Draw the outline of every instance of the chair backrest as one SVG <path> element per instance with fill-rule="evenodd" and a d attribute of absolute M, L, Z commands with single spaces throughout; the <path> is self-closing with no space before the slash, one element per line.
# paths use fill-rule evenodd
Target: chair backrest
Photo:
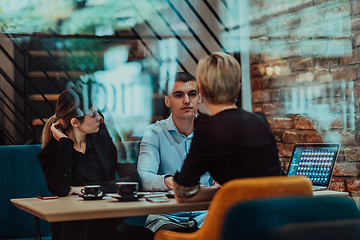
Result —
<path fill-rule="evenodd" d="M 284 196 L 312 196 L 313 194 L 312 185 L 308 178 L 304 177 L 297 177 L 278 176 L 274 177 L 264 177 L 254 178 L 238 179 L 232 180 L 223 185 L 221 189 L 216 193 L 209 207 L 207 216 L 201 228 L 196 232 L 200 239 L 215 240 L 220 239 L 221 235 L 224 218 L 230 208 L 240 202 L 249 201 L 257 199 L 274 198 Z"/>
<path fill-rule="evenodd" d="M 287 239 L 296 240 L 320 240 L 318 239 L 335 240 L 343 239 L 350 240 L 360 240 L 360 219 L 345 219 L 347 220 L 329 221 L 314 223 L 315 222 L 310 223 L 291 224 L 280 227 L 272 230 L 270 235 L 266 240 L 289 240 Z"/>
<path fill-rule="evenodd" d="M 222 240 L 229 240 L 242 239 L 246 240 L 255 239 L 293 239 L 301 233 L 303 238 L 296 239 L 308 239 L 313 236 L 318 236 L 333 228 L 346 233 L 346 229 L 351 229 L 360 230 L 360 212 L 356 204 L 353 200 L 343 197 L 299 197 L 297 198 L 286 198 L 263 200 L 241 203 L 232 207 L 227 215 L 224 225 L 223 236 Z M 357 222 L 353 223 L 347 227 L 341 221 L 345 220 L 357 220 Z M 339 239 L 348 239 L 345 234 Z"/>
<path fill-rule="evenodd" d="M 10 201 L 10 199 L 17 198 L 23 198 L 41 196 L 48 196 L 53 195 L 48 191 L 46 182 L 40 164 L 37 159 L 37 155 L 41 149 L 41 145 L 16 145 L 14 146 L 0 146 L 0 172 L 2 187 L 2 191 L 0 199 L 1 214 L 0 215 L 0 239 L 13 238 L 23 238 L 34 237 L 34 216 L 21 210 L 16 208 Z M 50 223 L 41 220 L 40 224 L 42 236 L 50 236 L 51 232 L 49 229 Z"/>

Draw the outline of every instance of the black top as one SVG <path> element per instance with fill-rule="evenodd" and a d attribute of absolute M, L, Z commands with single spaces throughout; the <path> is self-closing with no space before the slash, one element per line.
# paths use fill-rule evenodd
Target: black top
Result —
<path fill-rule="evenodd" d="M 70 186 L 82 186 L 92 184 L 99 184 L 104 193 L 112 193 L 116 192 L 115 183 L 115 170 L 121 178 L 116 181 L 131 181 L 140 182 L 139 176 L 134 165 L 130 163 L 121 164 L 117 162 L 117 151 L 108 132 L 103 125 L 97 133 L 87 135 L 87 145 L 85 154 L 77 151 L 73 148 L 74 142 L 68 138 L 61 138 L 58 143 L 54 138 L 47 147 L 42 149 L 38 155 L 38 160 L 40 161 L 47 183 L 49 191 L 58 196 L 66 196 L 70 190 Z"/>
<path fill-rule="evenodd" d="M 283 171 L 280 165 L 277 146 L 275 138 L 271 128 L 265 117 L 262 113 L 251 113 L 241 109 L 229 109 L 221 112 L 213 116 L 201 115 L 197 122 L 190 150 L 188 155 L 180 172 L 176 173 L 175 179 L 178 184 L 184 186 L 193 186 L 198 184 L 201 175 L 208 171 L 211 175 L 220 185 L 232 179 L 249 177 L 268 176 L 282 175 Z"/>
<path fill-rule="evenodd" d="M 104 124 L 102 124 L 98 132 L 86 136 L 87 144 L 85 154 L 77 151 L 73 148 L 74 142 L 68 138 L 61 138 L 58 143 L 54 138 L 46 147 L 42 149 L 38 155 L 38 160 L 40 161 L 47 183 L 49 191 L 58 196 L 64 196 L 68 195 L 71 186 L 82 186 L 92 184 L 97 184 L 101 186 L 101 190 L 105 193 L 112 193 L 116 192 L 115 181 L 115 170 L 121 178 L 116 181 L 123 181 L 140 182 L 140 178 L 135 167 L 132 163 L 124 163 L 126 164 L 117 163 L 117 153 L 116 148 Z M 115 218 L 111 219 L 75 221 L 56 223 L 51 223 L 51 229 L 53 233 L 53 240 L 64 239 L 70 240 L 79 238 L 83 229 L 88 229 L 88 239 L 108 239 L 104 236 L 114 236 L 118 233 L 113 229 L 122 229 L 121 225 L 124 218 Z"/>

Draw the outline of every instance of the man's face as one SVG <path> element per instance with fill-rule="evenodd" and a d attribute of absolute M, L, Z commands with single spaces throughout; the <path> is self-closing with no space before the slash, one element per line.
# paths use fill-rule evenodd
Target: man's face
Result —
<path fill-rule="evenodd" d="M 169 96 L 165 96 L 165 103 L 167 107 L 171 108 L 173 117 L 181 119 L 192 118 L 194 117 L 197 111 L 199 102 L 199 97 L 197 85 L 196 81 L 189 81 L 187 82 L 175 82 L 173 90 Z"/>

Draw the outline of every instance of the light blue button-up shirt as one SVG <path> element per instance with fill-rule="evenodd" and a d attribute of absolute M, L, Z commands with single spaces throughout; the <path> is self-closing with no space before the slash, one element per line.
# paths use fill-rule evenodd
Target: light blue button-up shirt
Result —
<path fill-rule="evenodd" d="M 144 191 L 167 191 L 169 190 L 164 181 L 165 175 L 174 175 L 176 171 L 180 171 L 184 161 L 189 151 L 193 135 L 193 133 L 187 136 L 180 134 L 172 118 L 172 114 L 170 117 L 164 120 L 158 121 L 146 128 L 140 147 L 140 150 L 138 162 L 138 171 L 143 184 Z M 200 183 L 202 185 L 209 186 L 210 176 L 208 172 L 201 176 Z"/>

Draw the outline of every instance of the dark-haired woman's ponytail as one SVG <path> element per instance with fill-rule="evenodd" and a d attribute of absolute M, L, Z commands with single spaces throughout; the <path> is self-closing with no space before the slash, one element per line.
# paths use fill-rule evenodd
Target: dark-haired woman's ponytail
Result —
<path fill-rule="evenodd" d="M 52 133 L 50 129 L 53 124 L 58 120 L 55 115 L 54 115 L 49 118 L 44 127 L 42 133 L 42 148 L 46 147 L 50 142 L 52 138 L 53 138 Z"/>

